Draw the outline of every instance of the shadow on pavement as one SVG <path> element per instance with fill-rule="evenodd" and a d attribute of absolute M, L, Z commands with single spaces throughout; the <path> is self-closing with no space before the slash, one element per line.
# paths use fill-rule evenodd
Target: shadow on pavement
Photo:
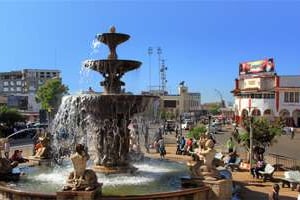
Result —
<path fill-rule="evenodd" d="M 240 194 L 241 200 L 268 200 L 269 198 L 269 196 L 268 196 L 271 191 L 270 186 L 267 185 L 260 181 L 253 181 L 245 182 L 235 181 L 235 185 L 236 184 L 241 186 L 241 190 Z M 279 193 L 280 195 L 280 200 L 295 200 L 296 198 L 297 197 L 292 197 L 286 196 L 283 194 Z M 267 189 L 262 189 L 266 191 L 265 192 L 257 191 L 249 189 L 248 187 L 262 187 Z M 276 181 L 278 180 L 271 181 L 275 183 L 278 182 Z"/>

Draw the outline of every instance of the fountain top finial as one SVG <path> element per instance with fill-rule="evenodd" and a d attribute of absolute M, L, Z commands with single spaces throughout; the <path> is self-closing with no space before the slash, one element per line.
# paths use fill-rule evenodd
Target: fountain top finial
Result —
<path fill-rule="evenodd" d="M 112 33 L 115 33 L 116 31 L 116 30 L 115 26 L 111 26 L 109 30 L 111 34 Z"/>

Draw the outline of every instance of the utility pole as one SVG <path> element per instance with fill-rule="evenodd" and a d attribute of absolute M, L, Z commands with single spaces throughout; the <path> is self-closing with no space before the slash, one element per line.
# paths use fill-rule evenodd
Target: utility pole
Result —
<path fill-rule="evenodd" d="M 250 151 L 249 149 L 250 153 L 249 151 L 250 163 L 250 172 L 251 174 L 251 170 L 253 163 L 253 158 L 252 160 L 253 154 L 253 134 L 252 119 L 253 115 L 252 117 L 251 109 L 255 107 L 252 107 L 252 100 L 253 99 L 249 98 L 248 107 L 249 111 L 249 115 L 248 115 L 250 119 L 250 124 L 249 122 L 250 129 L 249 138 L 250 136 L 249 140 L 250 138 Z"/>
<path fill-rule="evenodd" d="M 250 112 L 250 156 L 249 154 L 250 158 L 250 172 L 251 174 L 251 170 L 253 163 L 253 158 L 252 160 L 253 154 L 253 135 L 252 120 L 252 116 Z"/>
<path fill-rule="evenodd" d="M 157 49 L 158 59 L 158 66 L 159 72 L 158 70 L 159 74 L 158 84 L 158 88 L 159 94 L 161 90 L 160 79 L 161 81 L 161 76 L 160 72 L 161 68 L 161 58 L 162 50 L 159 46 Z"/>
<path fill-rule="evenodd" d="M 149 63 L 149 91 L 151 91 L 151 84 L 152 86 L 151 81 L 151 55 L 153 54 L 153 50 L 152 47 L 149 47 L 148 49 Z"/>

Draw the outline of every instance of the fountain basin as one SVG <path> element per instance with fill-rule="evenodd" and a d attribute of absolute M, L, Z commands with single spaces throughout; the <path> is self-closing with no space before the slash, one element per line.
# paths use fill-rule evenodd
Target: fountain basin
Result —
<path fill-rule="evenodd" d="M 173 162 L 149 159 L 145 162 L 135 163 L 134 166 L 139 169 L 136 174 L 110 174 L 108 175 L 97 173 L 98 181 L 103 183 L 101 199 L 178 199 L 175 197 L 191 196 L 196 195 L 198 199 L 206 199 L 205 197 L 210 189 L 204 186 L 196 188 L 181 189 L 181 184 L 180 177 L 188 175 L 188 170 L 184 164 Z M 38 199 L 57 199 L 57 194 L 55 193 L 61 189 L 65 181 L 66 176 L 72 169 L 70 165 L 63 167 L 63 171 L 61 168 L 33 167 L 23 168 L 23 170 L 27 171 L 27 178 L 22 177 L 19 182 L 10 182 L 5 185 L 3 184 L 0 188 L 0 199 L 6 199 L 1 197 L 9 196 L 20 197 L 31 197 L 33 200 Z M 198 198 L 199 196 L 203 196 L 203 198 Z"/>

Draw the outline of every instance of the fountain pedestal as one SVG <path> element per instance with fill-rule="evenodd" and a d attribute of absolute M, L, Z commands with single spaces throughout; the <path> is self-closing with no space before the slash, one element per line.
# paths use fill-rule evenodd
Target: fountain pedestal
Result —
<path fill-rule="evenodd" d="M 67 200 L 65 199 L 72 200 L 87 200 L 87 199 L 91 200 L 96 199 L 101 195 L 101 191 L 102 185 L 100 182 L 99 184 L 94 190 L 88 191 L 60 191 L 56 193 L 57 197 L 56 199 L 59 200 Z"/>
<path fill-rule="evenodd" d="M 33 156 L 30 156 L 25 158 L 29 160 L 29 165 L 37 165 L 46 166 L 50 166 L 51 164 L 51 159 L 47 159 L 37 158 Z"/>
<path fill-rule="evenodd" d="M 136 171 L 138 171 L 136 170 L 138 169 L 131 165 L 125 166 L 108 167 L 99 165 L 95 165 L 93 168 L 94 171 L 97 172 L 103 173 L 106 174 L 110 174 L 127 173 L 134 173 Z"/>

